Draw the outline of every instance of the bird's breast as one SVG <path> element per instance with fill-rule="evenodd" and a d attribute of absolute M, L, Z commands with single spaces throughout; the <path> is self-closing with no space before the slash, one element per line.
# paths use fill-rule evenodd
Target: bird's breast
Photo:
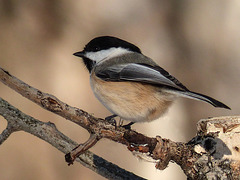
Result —
<path fill-rule="evenodd" d="M 95 74 L 91 74 L 90 81 L 91 87 L 94 93 L 97 98 L 108 110 L 117 115 L 121 117 L 122 119 L 134 122 L 140 122 L 151 121 L 158 118 L 167 111 L 168 108 L 171 104 L 173 100 L 173 96 L 167 92 L 161 91 L 161 89 L 155 86 L 150 85 L 137 82 L 128 82 L 130 81 L 122 82 L 117 82 L 105 81 L 99 78 Z"/>

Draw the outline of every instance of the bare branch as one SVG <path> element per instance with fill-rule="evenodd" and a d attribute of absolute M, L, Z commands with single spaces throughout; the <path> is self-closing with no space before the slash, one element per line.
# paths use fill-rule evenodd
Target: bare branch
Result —
<path fill-rule="evenodd" d="M 0 80 L 5 84 L 20 94 L 39 105 L 45 109 L 57 114 L 81 126 L 87 130 L 92 134 L 96 135 L 98 139 L 105 138 L 111 139 L 111 140 L 119 142 L 126 145 L 130 144 L 124 136 L 129 138 L 131 133 L 135 133 L 136 140 L 140 140 L 139 138 L 145 137 L 145 141 L 148 138 L 140 134 L 133 131 L 129 131 L 123 128 L 119 128 L 115 129 L 115 126 L 113 126 L 109 123 L 103 119 L 97 118 L 80 109 L 71 106 L 63 102 L 54 96 L 43 92 L 35 88 L 34 88 L 15 77 L 11 75 L 11 74 L 0 67 Z M 153 150 L 156 144 L 156 139 L 155 143 L 149 144 L 151 147 Z M 149 138 L 150 140 L 155 138 Z"/>
<path fill-rule="evenodd" d="M 55 96 L 42 92 L 39 90 L 27 84 L 15 77 L 11 75 L 11 74 L 0 67 L 0 81 L 23 96 L 37 104 L 43 108 L 50 111 L 55 113 L 69 120 L 78 124 L 86 129 L 87 129 L 88 125 L 88 121 L 86 121 L 87 118 L 92 119 L 94 120 L 95 118 L 82 110 L 72 107 L 56 98 Z"/>
<path fill-rule="evenodd" d="M 0 114 L 11 124 L 11 128 L 7 128 L 3 131 L 8 135 L 4 135 L 4 138 L 8 136 L 13 132 L 22 130 L 40 138 L 47 142 L 62 152 L 66 154 L 79 144 L 70 139 L 58 130 L 54 124 L 50 122 L 45 123 L 23 113 L 19 110 L 11 105 L 0 97 Z M 85 153 L 80 155 L 76 160 L 86 167 L 109 179 L 131 179 L 142 180 L 144 179 L 113 164 L 101 158 L 89 151 L 85 151 Z"/>
<path fill-rule="evenodd" d="M 69 165 L 73 164 L 74 160 L 81 154 L 85 152 L 85 151 L 89 149 L 96 144 L 98 140 L 96 135 L 91 133 L 89 138 L 84 144 L 80 144 L 76 147 L 69 153 L 65 155 L 66 162 L 70 163 L 67 165 Z"/>
<path fill-rule="evenodd" d="M 148 156 L 165 163 L 158 163 L 156 167 L 160 169 L 166 168 L 170 160 L 173 160 L 181 166 L 185 172 L 189 172 L 189 167 L 187 163 L 187 155 L 192 156 L 195 154 L 193 153 L 188 153 L 192 151 L 192 146 L 188 146 L 183 143 L 179 143 L 173 142 L 167 139 L 155 138 L 150 138 L 132 130 L 127 130 L 123 128 L 119 127 L 117 129 L 106 121 L 105 120 L 96 118 L 90 115 L 86 112 L 77 108 L 69 106 L 54 96 L 43 92 L 28 85 L 10 74 L 6 71 L 0 68 L 0 80 L 5 84 L 25 97 L 36 103 L 42 107 L 59 115 L 79 125 L 88 130 L 91 134 L 95 134 L 95 135 L 99 141 L 102 138 L 107 138 L 114 141 L 127 145 L 129 150 L 133 151 L 137 151 L 148 154 Z M 194 164 L 193 162 L 197 160 L 197 158 L 192 158 L 192 164 Z M 87 149 L 86 146 L 82 148 Z"/>
<path fill-rule="evenodd" d="M 206 177 L 213 178 L 219 178 L 218 173 L 221 171 L 222 176 L 230 179 L 238 176 L 238 172 L 240 168 L 239 163 L 234 160 L 222 157 L 219 159 L 214 158 L 214 153 L 219 152 L 215 150 L 220 143 L 215 139 L 223 137 L 215 135 L 217 132 L 209 133 L 212 130 L 204 127 L 207 127 L 206 123 L 201 130 L 205 129 L 207 133 L 200 133 L 188 144 L 180 142 L 174 142 L 168 139 L 164 139 L 158 136 L 155 138 L 151 138 L 132 130 L 127 130 L 121 127 L 116 128 L 105 120 L 94 117 L 82 110 L 68 105 L 52 95 L 45 93 L 26 84 L 10 74 L 6 71 L 0 68 L 0 80 L 11 88 L 42 107 L 59 115 L 85 128 L 92 135 L 87 142 L 82 144 L 72 151 L 69 155 L 70 163 L 77 156 L 84 151 L 90 148 L 102 138 L 107 138 L 113 141 L 126 145 L 130 151 L 135 151 L 140 152 L 158 161 L 155 167 L 162 170 L 165 169 L 170 161 L 173 161 L 179 164 L 189 179 L 206 179 Z M 39 122 L 27 115 L 25 124 L 18 124 L 21 130 L 32 133 L 42 139 L 42 134 L 38 134 L 38 129 L 45 129 L 47 135 L 57 131 L 56 127 L 49 123 Z M 60 151 L 64 146 L 64 153 L 68 152 L 78 145 L 67 138 L 65 142 L 60 141 Z M 233 122 L 230 126 L 222 128 L 224 133 L 227 133 L 234 128 L 239 126 L 240 123 Z M 89 163 L 84 164 L 100 174 L 104 174 L 101 170 L 91 167 L 91 159 Z M 53 144 L 57 141 L 54 136 L 49 139 L 43 139 L 52 144 Z M 200 153 L 194 148 L 201 146 L 205 151 L 204 153 L 200 152 Z M 59 132 L 56 134 L 62 138 L 66 138 L 64 135 Z M 79 156 L 80 159 L 90 152 L 86 151 L 86 153 Z M 235 151 L 239 151 L 239 147 L 235 145 Z M 32 123 L 27 123 L 30 117 Z M 224 141 L 221 146 L 226 146 Z M 238 118 L 236 122 L 240 122 L 240 118 Z M 220 126 L 217 123 L 213 125 Z M 14 117 L 14 114 L 10 115 Z M 203 166 L 208 168 L 202 168 Z M 116 172 L 120 172 L 117 169 Z M 113 171 L 107 171 L 110 173 Z M 89 159 L 86 160 L 88 163 Z"/>
<path fill-rule="evenodd" d="M 7 138 L 14 132 L 18 130 L 14 129 L 10 124 L 9 126 L 9 122 L 6 128 L 7 129 L 4 129 L 2 133 L 0 135 L 0 146 L 6 139 L 7 141 Z"/>

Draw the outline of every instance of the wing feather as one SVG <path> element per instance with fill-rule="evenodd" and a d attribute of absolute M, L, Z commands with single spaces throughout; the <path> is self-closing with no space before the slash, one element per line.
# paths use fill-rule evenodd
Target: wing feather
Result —
<path fill-rule="evenodd" d="M 190 91 L 175 78 L 162 68 L 158 66 L 153 66 L 145 64 L 127 63 L 125 64 L 115 65 L 107 66 L 109 67 L 102 69 L 101 67 L 101 71 L 97 71 L 96 75 L 100 78 L 106 81 L 129 81 L 146 83 L 167 88 L 173 93 L 174 92 L 182 96 L 195 99 L 204 101 L 209 103 L 216 107 L 227 108 L 225 109 L 230 109 L 228 106 L 219 101 L 208 96 Z"/>
<path fill-rule="evenodd" d="M 147 83 L 159 86 L 166 86 L 174 88 L 181 90 L 187 90 L 187 88 L 183 85 L 175 78 L 162 68 L 158 66 L 153 66 L 145 64 L 129 63 L 125 63 L 127 64 L 112 65 L 105 68 L 100 71 L 98 71 L 96 75 L 100 78 L 106 81 L 131 81 Z"/>

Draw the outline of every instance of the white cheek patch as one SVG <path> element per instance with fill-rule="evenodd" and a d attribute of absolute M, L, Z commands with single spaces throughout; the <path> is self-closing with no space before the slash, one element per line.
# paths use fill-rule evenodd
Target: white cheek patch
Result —
<path fill-rule="evenodd" d="M 115 47 L 108 49 L 107 50 L 103 50 L 95 52 L 89 52 L 84 55 L 87 57 L 87 58 L 93 60 L 91 61 L 96 61 L 96 63 L 97 63 L 103 60 L 103 59 L 115 57 L 123 54 L 129 53 L 130 51 L 126 49 L 122 48 L 113 48 Z"/>

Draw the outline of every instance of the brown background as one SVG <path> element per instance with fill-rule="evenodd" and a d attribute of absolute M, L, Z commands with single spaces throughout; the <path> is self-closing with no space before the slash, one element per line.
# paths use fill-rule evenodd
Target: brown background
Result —
<path fill-rule="evenodd" d="M 89 0 L 80 1 L 68 0 L 25 0 L 21 1 L 13 0 L 0 0 L 0 66 L 29 84 L 46 92 L 53 94 L 68 104 L 81 108 L 99 117 L 104 117 L 111 114 L 95 99 L 89 85 L 89 76 L 80 59 L 71 55 L 75 52 L 81 50 L 88 41 L 99 35 L 113 35 L 129 41 L 139 46 L 143 53 L 156 61 L 190 89 L 212 96 L 230 106 L 232 110 L 217 109 L 205 103 L 191 100 L 180 99 L 176 102 L 165 116 L 154 122 L 133 125 L 133 128 L 150 136 L 159 135 L 177 141 L 187 141 L 196 134 L 196 122 L 200 119 L 214 116 L 233 115 L 239 115 L 240 63 L 240 1 L 230 1 L 217 0 L 209 1 L 172 0 L 168 1 L 120 0 L 113 1 Z M 73 166 L 68 167 L 64 160 L 64 155 L 45 142 L 24 132 L 17 132 L 0 146 L 0 179 L 34 179 L 38 180 L 47 179 L 51 180 L 80 179 L 104 179 L 76 162 Z M 116 164 L 148 179 L 186 179 L 180 168 L 174 164 L 170 164 L 166 170 L 162 171 L 155 170 L 153 162 L 140 161 L 129 152 L 124 146 L 105 140 L 103 140 L 90 150 Z M 52 121 L 65 134 L 80 143 L 85 141 L 88 137 L 88 132 L 64 119 L 44 110 L 0 83 L 0 96 L 24 112 L 42 121 Z M 0 116 L 0 132 L 6 127 L 6 121 Z"/>

